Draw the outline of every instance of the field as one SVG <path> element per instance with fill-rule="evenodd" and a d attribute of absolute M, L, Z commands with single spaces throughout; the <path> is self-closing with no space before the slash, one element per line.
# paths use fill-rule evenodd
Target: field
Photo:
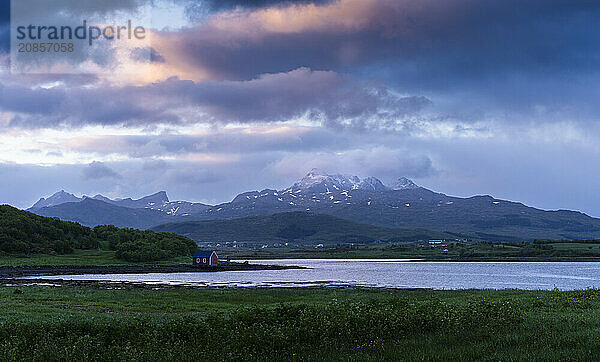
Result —
<path fill-rule="evenodd" d="M 402 243 L 374 243 L 350 246 L 315 248 L 272 247 L 263 249 L 239 248 L 219 248 L 219 255 L 233 258 L 260 258 L 264 259 L 275 258 L 420 258 L 432 260 L 518 260 L 527 261 L 578 260 L 582 261 L 591 260 L 600 260 L 600 241 L 593 240 L 577 241 L 521 242 L 492 243 L 488 242 L 449 242 L 433 247 L 426 242 Z"/>
<path fill-rule="evenodd" d="M 595 360 L 600 347 L 600 290 L 566 291 L 460 291 L 333 289 L 170 289 L 152 290 L 132 288 L 106 289 L 92 285 L 85 287 L 0 287 L 0 360 L 184 360 L 433 360 Z"/>
<path fill-rule="evenodd" d="M 430 247 L 421 243 L 407 243 L 403 244 L 383 243 L 373 243 L 348 247 L 326 247 L 321 249 L 284 247 L 259 249 L 243 248 L 217 248 L 219 256 L 222 260 L 240 258 L 259 259 L 282 258 L 420 258 L 430 260 L 511 260 L 533 261 L 556 260 L 600 260 L 600 243 L 584 242 L 568 242 L 559 241 L 545 244 L 536 244 L 531 242 L 521 243 L 467 243 L 451 242 L 444 246 Z M 97 265 L 101 266 L 114 265 L 187 265 L 191 263 L 191 257 L 175 257 L 167 260 L 155 262 L 129 262 L 117 258 L 114 251 L 102 246 L 100 249 L 84 250 L 75 249 L 72 254 L 54 255 L 44 254 L 16 255 L 0 255 L 0 266 L 71 265 Z"/>
<path fill-rule="evenodd" d="M 421 243 L 394 244 L 390 243 L 374 243 L 349 247 L 328 247 L 320 249 L 310 248 L 297 248 L 287 247 L 258 249 L 244 248 L 216 248 L 221 259 L 249 258 L 254 259 L 285 258 L 415 258 L 451 260 L 530 260 L 534 261 L 545 260 L 600 260 L 600 243 L 582 242 L 566 242 L 558 241 L 546 244 L 536 244 L 531 242 L 521 243 L 468 243 L 450 242 L 447 246 L 430 247 Z M 117 258 L 114 251 L 102 248 L 89 250 L 74 250 L 72 254 L 56 255 L 41 254 L 21 255 L 0 255 L 0 265 L 11 265 L 15 266 L 30 265 L 167 265 L 188 264 L 192 261 L 190 257 L 177 257 L 157 262 L 128 262 Z"/>

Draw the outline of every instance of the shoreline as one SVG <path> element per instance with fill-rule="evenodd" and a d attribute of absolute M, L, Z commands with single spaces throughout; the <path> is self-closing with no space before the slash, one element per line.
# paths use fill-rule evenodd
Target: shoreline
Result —
<path fill-rule="evenodd" d="M 50 265 L 28 266 L 0 266 L 0 279 L 34 276 L 80 275 L 87 274 L 138 274 L 161 273 L 192 273 L 196 272 L 200 273 L 211 272 L 236 271 L 282 270 L 291 269 L 308 269 L 300 266 L 274 265 L 270 265 L 243 263 L 228 263 L 223 265 L 211 266 L 175 265 L 145 265 L 141 266 L 131 265 L 117 265 L 113 266 L 109 265 Z"/>
<path fill-rule="evenodd" d="M 90 288 L 107 289 L 111 290 L 116 289 L 130 289 L 163 290 L 188 289 L 192 290 L 221 289 L 255 290 L 268 289 L 300 290 L 321 289 L 325 290 L 334 289 L 378 290 L 403 291 L 434 291 L 439 289 L 430 288 L 406 287 L 408 288 L 381 287 L 377 287 L 354 285 L 346 285 L 332 286 L 328 285 L 300 286 L 291 287 L 283 286 L 253 286 L 203 285 L 196 285 L 184 283 L 176 284 L 172 284 L 165 282 L 125 281 L 99 280 L 93 280 L 83 279 L 79 280 L 69 279 L 35 277 L 21 278 L 6 278 L 0 277 L 0 288 L 4 287 L 8 288 L 31 287 L 39 286 L 42 287 L 53 287 L 58 288 L 62 287 L 73 288 Z"/>
<path fill-rule="evenodd" d="M 271 256 L 266 258 L 247 257 L 236 257 L 231 259 L 240 260 L 256 261 L 281 260 L 359 260 L 363 261 L 378 260 L 405 260 L 408 262 L 525 262 L 600 262 L 600 257 L 594 258 L 568 257 L 546 258 L 537 258 L 517 257 L 513 258 L 489 257 L 450 258 L 436 257 L 420 257 L 416 256 L 396 257 L 391 257 L 387 258 L 383 257 L 337 257 L 333 256 L 323 257 L 301 257 L 283 256 L 281 257 Z"/>

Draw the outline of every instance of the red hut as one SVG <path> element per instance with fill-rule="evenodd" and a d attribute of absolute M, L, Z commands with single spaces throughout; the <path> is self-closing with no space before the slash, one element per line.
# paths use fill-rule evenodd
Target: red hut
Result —
<path fill-rule="evenodd" d="M 218 264 L 218 257 L 215 251 L 208 251 L 198 250 L 193 256 L 193 265 L 200 265 L 213 266 Z"/>

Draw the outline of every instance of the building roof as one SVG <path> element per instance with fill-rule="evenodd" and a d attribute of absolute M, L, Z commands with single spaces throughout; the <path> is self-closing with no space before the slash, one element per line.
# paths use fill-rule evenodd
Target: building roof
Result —
<path fill-rule="evenodd" d="M 212 254 L 215 251 L 209 250 L 197 250 L 193 256 L 195 258 L 210 258 Z"/>

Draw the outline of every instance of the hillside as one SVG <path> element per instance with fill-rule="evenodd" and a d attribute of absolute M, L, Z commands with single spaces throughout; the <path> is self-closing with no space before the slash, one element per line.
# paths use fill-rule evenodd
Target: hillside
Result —
<path fill-rule="evenodd" d="M 373 242 L 377 240 L 402 242 L 438 238 L 455 238 L 455 236 L 443 233 L 420 230 L 394 229 L 361 224 L 328 215 L 315 214 L 304 212 L 289 212 L 265 216 L 258 216 L 235 219 L 221 220 L 195 221 L 165 224 L 153 228 L 154 231 L 163 231 L 175 233 L 186 236 L 198 242 L 219 242 L 234 241 L 250 243 L 279 242 L 302 242 L 332 244 Z"/>
<path fill-rule="evenodd" d="M 186 218 L 198 220 L 228 219 L 295 211 L 309 211 L 314 213 L 330 215 L 360 223 L 390 228 L 423 229 L 459 234 L 474 239 L 493 241 L 519 241 L 539 239 L 569 239 L 600 238 L 600 220 L 576 211 L 562 210 L 550 211 L 533 208 L 518 202 L 497 199 L 488 195 L 465 198 L 454 197 L 432 191 L 416 185 L 408 179 L 400 178 L 392 188 L 384 186 L 374 178 L 361 179 L 355 176 L 333 175 L 323 175 L 314 170 L 301 180 L 285 190 L 265 190 L 248 192 L 238 195 L 230 202 L 221 204 Z"/>
<path fill-rule="evenodd" d="M 98 225 L 113 225 L 119 227 L 124 227 L 140 229 L 146 229 L 151 227 L 172 220 L 164 213 L 156 210 L 141 208 L 131 208 L 114 205 L 98 200 L 87 198 L 78 202 L 70 202 L 48 207 L 44 207 L 32 211 L 39 215 L 50 217 L 57 217 L 63 220 L 71 221 L 79 223 L 83 225 L 92 227 Z"/>
<path fill-rule="evenodd" d="M 64 221 L 54 218 L 44 217 L 6 205 L 0 205 L 0 255 L 45 254 L 68 254 L 73 253 L 75 249 L 99 249 L 102 244 L 115 253 L 116 258 L 133 262 L 166 260 L 179 256 L 191 256 L 198 246 L 191 240 L 183 236 L 169 233 L 159 233 L 147 230 L 121 229 L 111 225 L 105 226 L 97 226 L 93 229 L 74 222 Z"/>
<path fill-rule="evenodd" d="M 68 222 L 44 217 L 20 210 L 7 205 L 0 205 L 0 253 L 47 253 L 67 254 L 76 249 L 89 249 L 98 247 L 97 241 L 90 238 L 91 230 L 74 222 Z"/>

